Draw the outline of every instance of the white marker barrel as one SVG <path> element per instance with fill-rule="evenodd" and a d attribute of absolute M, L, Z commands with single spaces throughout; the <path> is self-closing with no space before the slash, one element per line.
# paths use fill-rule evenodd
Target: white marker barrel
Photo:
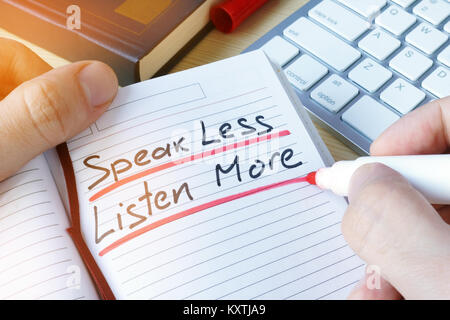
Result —
<path fill-rule="evenodd" d="M 414 156 L 400 156 L 378 157 L 362 157 L 352 161 L 344 161 L 336 162 L 332 167 L 321 169 L 317 172 L 316 179 L 317 185 L 324 189 L 330 190 L 339 195 L 347 196 L 352 175 L 361 166 L 368 163 L 381 163 L 397 171 L 407 179 L 409 183 L 424 195 L 430 203 L 437 204 L 450 204 L 450 155 L 418 155 Z"/>

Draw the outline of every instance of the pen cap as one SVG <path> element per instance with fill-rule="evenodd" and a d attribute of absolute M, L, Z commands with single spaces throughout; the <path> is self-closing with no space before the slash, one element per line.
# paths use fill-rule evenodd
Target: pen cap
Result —
<path fill-rule="evenodd" d="M 425 196 L 430 203 L 437 204 L 450 204 L 450 155 L 419 155 L 415 156 L 370 157 L 361 157 L 354 161 L 342 161 L 335 163 L 332 167 L 319 170 L 316 176 L 317 186 L 328 189 L 342 196 L 347 196 L 352 175 L 361 166 L 368 163 L 381 163 L 389 167 L 398 172 L 408 180 L 410 184 Z"/>
<path fill-rule="evenodd" d="M 230 33 L 240 25 L 244 20 L 269 0 L 227 0 L 211 8 L 210 16 L 212 21 L 218 30 L 226 33 Z"/>

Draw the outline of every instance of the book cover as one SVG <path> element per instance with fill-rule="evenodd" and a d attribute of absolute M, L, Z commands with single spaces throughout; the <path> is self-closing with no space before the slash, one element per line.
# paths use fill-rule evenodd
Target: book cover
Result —
<path fill-rule="evenodd" d="M 210 6 L 214 1 L 206 0 L 99 0 L 92 1 L 83 0 L 0 0 L 0 26 L 17 35 L 65 58 L 72 61 L 91 59 L 100 60 L 110 65 L 117 72 L 121 86 L 151 77 L 168 63 L 179 51 L 204 30 L 209 21 L 208 15 Z M 172 44 L 165 44 L 164 51 L 152 59 L 146 57 L 169 37 Z M 183 24 L 189 20 L 189 25 Z M 171 35 L 176 31 L 177 35 Z"/>

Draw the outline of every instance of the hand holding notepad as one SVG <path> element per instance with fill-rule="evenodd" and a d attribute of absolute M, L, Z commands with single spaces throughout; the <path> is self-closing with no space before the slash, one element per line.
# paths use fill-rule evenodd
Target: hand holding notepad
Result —
<path fill-rule="evenodd" d="M 344 199 L 322 191 L 300 179 L 308 173 L 330 164 L 332 160 L 311 122 L 279 70 L 275 69 L 262 52 L 255 52 L 212 64 L 140 83 L 121 89 L 112 105 L 96 123 L 60 148 L 69 194 L 72 222 L 72 236 L 90 272 L 94 262 L 106 281 L 96 281 L 97 286 L 108 286 L 116 298 L 175 299 L 248 299 L 252 298 L 281 299 L 345 297 L 351 287 L 362 275 L 363 264 L 347 246 L 340 232 L 340 221 L 347 205 Z M 49 165 L 57 182 L 61 176 L 55 165 Z M 94 279 L 99 280 L 98 273 L 94 273 Z M 99 288 L 102 293 L 109 291 Z"/>

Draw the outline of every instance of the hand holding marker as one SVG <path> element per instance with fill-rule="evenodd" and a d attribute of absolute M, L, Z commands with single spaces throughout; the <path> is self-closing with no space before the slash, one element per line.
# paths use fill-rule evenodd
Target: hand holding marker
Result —
<path fill-rule="evenodd" d="M 392 157 L 362 157 L 352 161 L 340 161 L 336 163 L 331 167 L 321 169 L 308 175 L 308 182 L 316 185 L 320 188 L 333 191 L 336 195 L 348 196 L 350 181 L 353 174 L 358 168 L 365 164 L 372 163 L 381 163 L 395 170 L 405 177 L 411 184 L 415 188 L 423 194 L 431 204 L 450 204 L 450 155 L 443 154 L 441 155 L 394 156 Z"/>

